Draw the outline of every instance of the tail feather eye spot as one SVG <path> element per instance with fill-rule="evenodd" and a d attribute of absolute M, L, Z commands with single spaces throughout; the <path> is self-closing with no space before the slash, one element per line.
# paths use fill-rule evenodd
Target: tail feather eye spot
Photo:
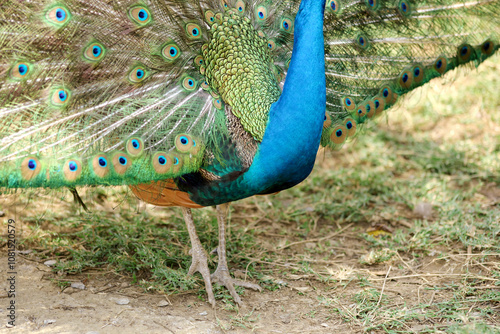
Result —
<path fill-rule="evenodd" d="M 66 180 L 69 181 L 75 181 L 81 175 L 82 171 L 81 162 L 78 160 L 69 160 L 64 164 L 63 169 L 63 174 Z"/>
<path fill-rule="evenodd" d="M 350 111 L 354 110 L 357 107 L 352 99 L 353 98 L 348 97 L 344 97 L 342 100 L 342 105 L 343 103 L 344 108 Z"/>
<path fill-rule="evenodd" d="M 380 97 L 381 95 L 384 99 L 386 104 L 389 104 L 392 100 L 393 91 L 392 90 L 389 86 L 383 86 L 380 91 Z"/>
<path fill-rule="evenodd" d="M 438 73 L 442 74 L 446 72 L 448 62 L 446 57 L 440 56 L 442 57 L 437 58 L 434 64 L 434 68 Z"/>
<path fill-rule="evenodd" d="M 105 51 L 104 47 L 99 43 L 96 42 L 91 44 L 85 49 L 84 53 L 84 57 L 88 60 L 93 62 L 98 61 L 104 57 Z"/>
<path fill-rule="evenodd" d="M 155 171 L 160 174 L 164 174 L 170 171 L 171 168 L 173 163 L 173 160 L 169 155 L 164 152 L 158 152 L 153 155 L 152 160 L 152 164 Z"/>
<path fill-rule="evenodd" d="M 69 20 L 71 16 L 71 15 L 68 9 L 67 9 L 62 6 L 57 6 L 48 10 L 45 17 L 50 24 L 57 27 L 60 27 L 66 24 Z"/>
<path fill-rule="evenodd" d="M 406 0 L 400 0 L 399 4 L 398 5 L 398 10 L 401 15 L 406 16 L 407 16 L 411 15 L 412 12 L 412 8 L 410 2 Z"/>
<path fill-rule="evenodd" d="M 244 13 L 245 11 L 245 5 L 244 1 L 243 1 L 240 0 L 236 2 L 235 7 L 239 13 Z"/>
<path fill-rule="evenodd" d="M 205 17 L 206 22 L 210 25 L 213 25 L 211 24 L 215 23 L 215 15 L 213 11 L 209 10 L 207 10 L 204 15 Z"/>
<path fill-rule="evenodd" d="M 29 161 L 28 159 L 28 165 L 27 163 L 28 169 L 33 170 L 35 170 L 37 166 L 37 164 L 35 160 L 34 159 L 30 159 Z"/>
<path fill-rule="evenodd" d="M 495 48 L 494 44 L 492 41 L 488 40 L 481 45 L 481 52 L 488 56 L 492 54 Z"/>
<path fill-rule="evenodd" d="M 143 6 L 133 6 L 129 11 L 129 16 L 133 22 L 140 26 L 144 26 L 150 23 L 151 21 L 151 15 L 149 9 Z"/>
<path fill-rule="evenodd" d="M 32 156 L 33 157 L 28 157 L 23 160 L 20 167 L 21 173 L 22 178 L 27 181 L 32 179 L 36 177 L 40 172 L 42 167 L 38 159 L 37 158 Z"/>
<path fill-rule="evenodd" d="M 181 53 L 178 46 L 174 44 L 168 44 L 164 46 L 162 50 L 162 56 L 167 60 L 172 61 L 176 59 L 180 56 Z"/>
<path fill-rule="evenodd" d="M 339 14 L 341 10 L 341 6 L 339 0 L 331 0 L 326 2 L 327 7 L 330 11 L 334 13 Z"/>
<path fill-rule="evenodd" d="M 419 65 L 417 65 L 413 67 L 413 81 L 418 84 L 422 82 L 424 78 L 424 67 Z"/>
<path fill-rule="evenodd" d="M 283 18 L 280 25 L 280 29 L 285 32 L 290 33 L 293 31 L 293 23 L 291 19 L 287 18 Z"/>
<path fill-rule="evenodd" d="M 19 63 L 15 63 L 10 72 L 10 77 L 15 80 L 22 80 L 28 77 L 28 73 L 29 74 L 31 70 L 31 66 L 27 63 L 23 62 L 17 62 Z"/>
<path fill-rule="evenodd" d="M 356 122 L 351 118 L 346 118 L 344 121 L 344 125 L 347 130 L 347 134 L 349 137 L 353 137 L 355 135 L 357 126 Z"/>
<path fill-rule="evenodd" d="M 107 167 L 107 160 L 105 158 L 101 157 L 98 160 L 98 162 L 99 166 L 103 167 Z"/>
<path fill-rule="evenodd" d="M 223 106 L 222 101 L 221 102 L 220 98 L 214 98 L 213 101 L 213 106 L 217 109 L 221 110 Z"/>
<path fill-rule="evenodd" d="M 121 175 L 125 173 L 132 164 L 129 158 L 125 153 L 121 152 L 117 152 L 113 155 L 112 159 L 112 163 L 114 167 L 114 169 L 116 173 Z"/>
<path fill-rule="evenodd" d="M 274 50 L 276 47 L 276 45 L 274 41 L 273 40 L 269 40 L 268 42 L 268 46 L 269 50 Z"/>
<path fill-rule="evenodd" d="M 375 109 L 375 115 L 379 115 L 381 113 L 385 110 L 385 104 L 386 106 L 385 100 L 380 98 L 376 98 L 374 101 Z"/>
<path fill-rule="evenodd" d="M 51 95 L 51 104 L 56 107 L 62 107 L 68 103 L 70 96 L 70 94 L 68 90 L 61 88 L 53 90 L 53 91 Z"/>
<path fill-rule="evenodd" d="M 139 83 L 145 80 L 148 74 L 145 68 L 141 66 L 135 66 L 129 73 L 129 77 L 128 75 L 129 80 L 133 83 Z"/>
<path fill-rule="evenodd" d="M 68 167 L 71 172 L 76 172 L 78 170 L 78 166 L 74 161 L 70 161 L 68 164 Z"/>
<path fill-rule="evenodd" d="M 347 137 L 348 132 L 346 128 L 342 125 L 338 125 L 333 131 L 330 137 L 331 141 L 335 144 L 340 144 L 344 143 Z"/>
<path fill-rule="evenodd" d="M 266 7 L 264 6 L 258 6 L 255 13 L 257 21 L 262 22 L 266 20 L 268 16 L 268 12 Z"/>
<path fill-rule="evenodd" d="M 199 67 L 199 66 L 203 65 L 204 61 L 202 56 L 200 55 L 199 55 L 195 57 L 193 61 L 194 61 L 195 66 Z"/>
<path fill-rule="evenodd" d="M 413 72 L 409 70 L 405 70 L 400 74 L 399 83 L 401 87 L 408 89 L 412 85 L 413 81 Z"/>
<path fill-rule="evenodd" d="M 183 88 L 187 90 L 188 91 L 194 91 L 196 88 L 196 82 L 194 79 L 194 78 L 187 76 L 182 80 L 182 84 Z"/>
<path fill-rule="evenodd" d="M 368 49 L 370 46 L 369 37 L 363 34 L 361 34 L 357 36 L 355 42 L 356 40 L 356 45 L 360 48 L 364 50 Z"/>
<path fill-rule="evenodd" d="M 197 39 L 201 38 L 201 30 L 199 26 L 197 24 L 193 23 L 190 23 L 186 25 L 186 31 L 188 38 L 195 39 Z"/>
<path fill-rule="evenodd" d="M 109 172 L 109 169 L 107 157 L 105 154 L 100 154 L 96 156 L 95 156 L 92 162 L 92 167 L 94 174 L 101 178 L 106 176 Z"/>
<path fill-rule="evenodd" d="M 460 63 L 464 63 L 470 61 L 472 58 L 473 54 L 473 50 L 474 50 L 471 45 L 467 44 L 462 44 L 464 45 L 459 46 L 458 51 L 458 59 Z"/>
<path fill-rule="evenodd" d="M 137 137 L 134 137 L 127 140 L 125 147 L 128 154 L 133 157 L 137 157 L 141 155 L 143 153 L 144 149 L 144 145 L 143 140 Z"/>
<path fill-rule="evenodd" d="M 380 1 L 378 0 L 366 0 L 366 5 L 367 3 L 368 9 L 369 9 L 373 11 L 378 9 L 380 5 Z"/>
<path fill-rule="evenodd" d="M 190 151 L 190 150 L 194 145 L 192 138 L 188 135 L 183 134 L 181 135 L 176 136 L 175 143 L 176 149 L 180 152 L 184 153 Z"/>
<path fill-rule="evenodd" d="M 324 120 L 323 124 L 323 128 L 326 129 L 330 127 L 332 123 L 331 116 L 327 113 L 329 112 L 325 112 Z"/>
<path fill-rule="evenodd" d="M 362 106 L 358 107 L 356 111 L 356 116 L 357 114 L 358 119 L 363 118 L 366 114 L 366 108 L 363 104 Z"/>
<path fill-rule="evenodd" d="M 375 114 L 376 110 L 375 102 L 370 100 L 365 104 L 366 115 L 368 118 L 372 118 Z"/>

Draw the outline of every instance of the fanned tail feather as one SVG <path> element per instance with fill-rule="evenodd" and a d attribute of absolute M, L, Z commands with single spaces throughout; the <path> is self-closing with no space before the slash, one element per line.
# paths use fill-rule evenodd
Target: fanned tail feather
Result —
<path fill-rule="evenodd" d="M 326 2 L 325 21 L 325 44 L 327 91 L 327 111 L 321 145 L 338 148 L 355 135 L 366 121 L 381 114 L 395 104 L 401 96 L 422 85 L 458 67 L 469 66 L 477 66 L 499 49 L 500 23 L 500 1 L 493 0 L 463 1 L 452 0 L 400 1 L 360 0 L 331 0 Z"/>
<path fill-rule="evenodd" d="M 10 0 L 0 5 L 0 187 L 53 187 L 87 185 L 139 184 L 167 180 L 204 169 L 205 176 L 216 179 L 225 175 L 238 175 L 251 164 L 267 118 L 266 111 L 241 117 L 231 100 L 225 101 L 214 86 L 215 79 L 206 76 L 205 59 L 212 34 L 238 22 L 251 25 L 261 40 L 252 42 L 268 48 L 260 66 L 272 73 L 270 87 L 277 91 L 283 86 L 293 47 L 293 25 L 300 1 L 208 0 L 122 2 L 74 0 L 58 2 L 46 0 L 22 2 Z M 473 68 L 499 50 L 500 20 L 500 0 L 427 0 L 423 1 L 389 0 L 326 0 L 324 25 L 327 92 L 326 111 L 321 144 L 336 149 L 358 133 L 365 122 L 381 114 L 395 104 L 404 94 L 458 67 Z M 277 100 L 277 95 L 266 96 L 266 104 Z"/>

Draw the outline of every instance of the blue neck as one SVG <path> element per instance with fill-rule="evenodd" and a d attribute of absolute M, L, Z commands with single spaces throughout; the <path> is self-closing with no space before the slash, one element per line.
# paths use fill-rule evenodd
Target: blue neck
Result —
<path fill-rule="evenodd" d="M 255 191 L 259 193 L 273 192 L 288 188 L 299 183 L 309 175 L 313 167 L 320 140 L 326 105 L 326 94 L 323 25 L 323 20 L 325 0 L 302 0 L 298 13 L 295 19 L 294 38 L 294 46 L 291 61 L 282 93 L 278 101 L 271 106 L 269 119 L 263 139 L 258 152 L 250 168 L 244 175 L 246 184 Z"/>
<path fill-rule="evenodd" d="M 295 20 L 293 53 L 282 94 L 277 102 L 272 105 L 263 139 L 249 169 L 235 180 L 209 183 L 204 186 L 195 180 L 188 181 L 188 174 L 176 181 L 184 191 L 188 191 L 192 200 L 204 206 L 225 203 L 258 194 L 270 193 L 289 188 L 299 183 L 309 175 L 314 165 L 316 154 L 319 146 L 326 105 L 326 92 L 323 31 L 323 20 L 325 0 L 302 0 L 299 10 Z"/>

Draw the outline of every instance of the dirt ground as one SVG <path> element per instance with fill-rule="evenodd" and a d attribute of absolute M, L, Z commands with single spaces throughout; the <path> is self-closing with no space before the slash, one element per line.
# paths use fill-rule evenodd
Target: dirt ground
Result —
<path fill-rule="evenodd" d="M 357 234 L 370 226 L 347 224 L 342 231 L 331 235 L 345 246 L 327 261 L 321 257 L 308 259 L 313 269 L 312 274 L 291 274 L 287 267 L 294 268 L 294 264 L 274 263 L 284 269 L 270 278 L 279 282 L 282 288 L 272 291 L 255 292 L 247 290 L 243 296 L 245 306 L 236 311 L 219 299 L 215 309 L 196 296 L 196 292 L 191 291 L 181 294 L 167 296 L 157 293 L 146 293 L 136 285 L 131 285 L 131 278 L 119 276 L 103 270 L 91 270 L 78 275 L 69 275 L 64 280 L 76 283 L 83 283 L 86 288 L 59 287 L 54 280 L 58 277 L 44 261 L 28 254 L 19 253 L 17 259 L 16 306 L 17 318 L 15 327 L 6 329 L 7 282 L 3 278 L 0 284 L 0 304 L 4 304 L 0 310 L 0 332 L 21 333 L 249 333 L 359 333 L 368 325 L 355 315 L 362 311 L 357 303 L 353 303 L 353 297 L 365 289 L 357 283 L 356 275 L 363 274 L 366 278 L 367 290 L 376 289 L 391 301 L 380 304 L 380 310 L 389 309 L 399 312 L 415 312 L 415 306 L 422 304 L 439 304 L 451 299 L 457 288 L 455 284 L 465 279 L 482 281 L 475 288 L 500 291 L 500 286 L 494 284 L 499 281 L 483 275 L 469 258 L 459 255 L 446 259 L 439 259 L 431 254 L 414 267 L 376 265 L 364 270 L 358 259 L 368 253 L 365 242 Z M 422 319 L 415 319 L 406 331 L 414 334 L 424 329 L 434 329 L 437 333 L 451 325 L 445 313 L 440 321 L 434 324 L 425 318 L 422 311 Z M 286 250 L 291 254 L 315 247 L 315 243 L 325 240 L 327 235 L 304 243 L 300 242 Z M 463 307 L 470 308 L 467 318 L 462 320 L 466 323 L 482 318 L 481 313 L 476 311 L 477 302 Z M 322 282 L 314 275 L 314 271 L 329 272 L 337 280 L 330 282 Z M 7 256 L 3 251 L 0 259 L 1 277 L 7 277 Z M 272 230 L 267 229 L 261 236 L 272 244 Z M 497 312 L 500 307 L 497 301 L 483 302 Z M 344 310 L 344 317 L 331 309 Z M 352 321 L 346 321 L 345 314 L 352 315 Z M 431 291 L 425 287 L 440 287 Z M 498 314 L 491 317 L 500 321 Z"/>

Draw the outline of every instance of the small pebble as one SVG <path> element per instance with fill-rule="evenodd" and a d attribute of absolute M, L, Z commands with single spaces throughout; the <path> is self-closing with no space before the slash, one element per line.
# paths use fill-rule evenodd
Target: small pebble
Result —
<path fill-rule="evenodd" d="M 85 289 L 85 285 L 81 282 L 72 282 L 71 285 L 72 288 L 83 290 Z"/>
<path fill-rule="evenodd" d="M 324 327 L 329 327 L 327 323 L 322 323 L 321 326 Z"/>
<path fill-rule="evenodd" d="M 48 324 L 52 324 L 56 322 L 56 320 L 52 319 L 47 319 L 49 320 L 44 320 L 44 324 L 46 325 Z"/>
<path fill-rule="evenodd" d="M 55 266 L 54 265 L 58 262 L 55 260 L 47 260 L 49 261 L 45 261 L 44 264 L 45 265 L 49 267 Z"/>
<path fill-rule="evenodd" d="M 121 305 L 126 305 L 130 303 L 129 299 L 127 298 L 119 298 L 121 299 L 117 299 L 115 302 L 116 304 Z"/>
<path fill-rule="evenodd" d="M 208 314 L 205 310 L 204 312 L 199 313 L 200 316 L 206 316 Z"/>
<path fill-rule="evenodd" d="M 157 306 L 160 307 L 164 307 L 169 305 L 169 302 L 165 300 L 160 300 L 162 301 L 158 302 Z"/>
<path fill-rule="evenodd" d="M 4 217 L 5 215 L 6 214 L 2 211 L 0 211 L 0 217 Z"/>

